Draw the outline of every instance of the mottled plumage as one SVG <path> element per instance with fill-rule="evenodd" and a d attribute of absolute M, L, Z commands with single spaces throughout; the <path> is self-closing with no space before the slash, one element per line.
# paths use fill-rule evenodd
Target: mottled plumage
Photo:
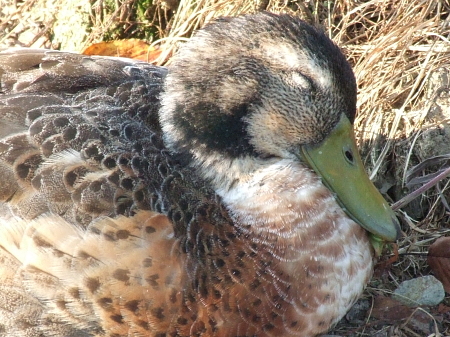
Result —
<path fill-rule="evenodd" d="M 251 16 L 220 20 L 199 32 L 174 59 L 170 70 L 131 60 L 85 56 L 60 52 L 21 49 L 0 52 L 0 336 L 226 336 L 312 336 L 324 331 L 341 318 L 359 296 L 371 275 L 373 253 L 367 232 L 341 209 L 333 194 L 304 160 L 298 149 L 306 145 L 322 143 L 342 119 L 354 121 L 356 88 L 352 71 L 337 47 L 323 34 L 293 17 L 263 13 Z"/>

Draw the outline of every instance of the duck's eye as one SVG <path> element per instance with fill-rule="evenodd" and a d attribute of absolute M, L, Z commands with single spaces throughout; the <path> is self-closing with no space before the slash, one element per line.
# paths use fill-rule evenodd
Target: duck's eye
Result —
<path fill-rule="evenodd" d="M 260 153 L 259 158 L 265 160 L 272 159 L 277 157 L 276 155 L 268 154 L 261 154 Z"/>
<path fill-rule="evenodd" d="M 309 89 L 311 86 L 310 82 L 308 79 L 308 78 L 297 72 L 293 72 L 292 75 L 292 80 L 294 84 L 295 85 L 301 88 L 305 89 Z"/>
<path fill-rule="evenodd" d="M 353 165 L 354 163 L 354 158 L 352 150 L 347 148 L 344 148 L 343 151 L 345 157 L 348 162 Z"/>

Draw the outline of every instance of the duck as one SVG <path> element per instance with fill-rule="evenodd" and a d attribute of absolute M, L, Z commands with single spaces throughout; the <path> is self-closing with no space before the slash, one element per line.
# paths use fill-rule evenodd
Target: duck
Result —
<path fill-rule="evenodd" d="M 374 261 L 382 246 L 397 239 L 401 232 L 396 215 L 366 175 L 352 130 L 356 111 L 356 80 L 343 52 L 320 30 L 291 15 L 263 12 L 241 16 L 220 18 L 201 29 L 174 56 L 168 68 L 124 58 L 88 56 L 66 52 L 37 49 L 9 49 L 0 51 L 0 336 L 100 336 L 119 337 L 126 336 L 309 337 L 324 333 L 343 317 L 363 291 L 372 274 Z"/>

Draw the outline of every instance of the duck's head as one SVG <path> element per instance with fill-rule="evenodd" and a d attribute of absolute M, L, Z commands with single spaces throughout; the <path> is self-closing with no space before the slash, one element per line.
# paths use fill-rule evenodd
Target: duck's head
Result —
<path fill-rule="evenodd" d="M 356 111 L 356 82 L 351 68 L 337 46 L 320 31 L 291 16 L 261 13 L 251 16 L 220 19 L 197 33 L 173 60 L 165 84 L 160 117 L 167 147 L 183 155 L 211 181 L 216 190 L 229 188 L 261 167 L 283 159 L 297 160 L 308 166 L 321 176 L 325 185 L 336 194 L 337 200 L 350 217 L 382 241 L 395 241 L 400 231 L 394 213 L 370 181 L 364 170 L 354 139 L 352 125 Z"/>

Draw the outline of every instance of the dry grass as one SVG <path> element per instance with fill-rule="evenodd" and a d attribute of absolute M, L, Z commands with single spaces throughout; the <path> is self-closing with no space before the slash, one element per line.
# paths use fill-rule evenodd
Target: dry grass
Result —
<path fill-rule="evenodd" d="M 450 71 L 445 72 L 450 66 L 450 0 L 337 0 L 333 1 L 219 0 L 177 0 L 155 1 L 141 15 L 136 14 L 136 0 L 118 0 L 110 12 L 102 1 L 95 2 L 89 13 L 92 25 L 84 44 L 98 41 L 103 36 L 120 26 L 126 34 L 140 25 L 153 29 L 158 40 L 150 41 L 163 46 L 164 53 L 158 62 L 167 62 L 180 43 L 189 37 L 192 32 L 218 16 L 230 16 L 262 10 L 291 13 L 323 28 L 343 49 L 354 68 L 359 88 L 358 105 L 359 113 L 356 122 L 357 135 L 371 176 L 388 199 L 395 202 L 409 192 L 407 185 L 407 169 L 432 156 L 450 153 L 450 101 L 445 91 L 450 81 Z M 400 257 L 383 276 L 374 280 L 366 293 L 367 297 L 390 293 L 401 281 L 430 273 L 426 261 L 426 253 L 430 244 L 439 236 L 450 235 L 450 210 L 446 202 L 449 198 L 448 181 L 443 181 L 398 211 L 406 236 L 399 243 Z M 49 0 L 26 0 L 16 3 L 11 0 L 0 0 L 0 42 L 3 46 L 8 39 L 20 36 L 20 29 L 25 30 L 24 22 L 29 22 L 34 8 L 43 1 L 48 4 Z M 380 325 L 368 324 L 361 330 L 350 324 L 340 325 L 336 333 L 359 336 L 425 336 L 410 326 L 409 321 Z M 55 18 L 51 15 L 38 14 L 41 24 L 34 28 L 35 37 L 28 40 L 27 45 L 51 47 L 51 28 Z M 445 318 L 435 335 L 450 335 L 449 317 Z M 55 7 L 60 9 L 68 1 L 54 0 Z M 439 169 L 431 166 L 427 172 Z M 448 296 L 445 303 L 450 305 Z"/>

